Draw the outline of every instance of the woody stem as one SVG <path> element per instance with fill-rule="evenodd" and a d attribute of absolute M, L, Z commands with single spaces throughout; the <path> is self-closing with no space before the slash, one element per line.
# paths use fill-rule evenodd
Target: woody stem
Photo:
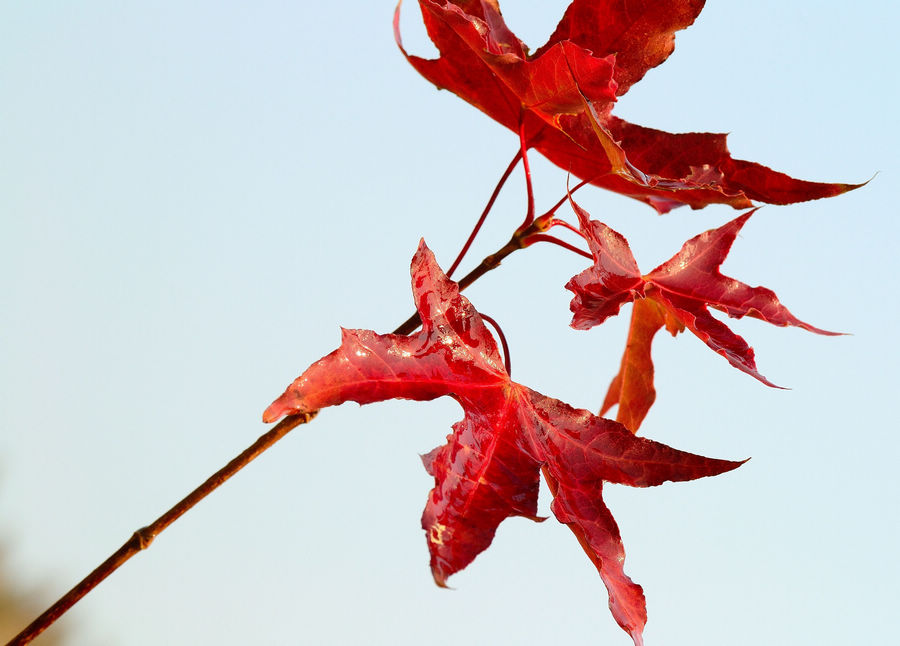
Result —
<path fill-rule="evenodd" d="M 82 580 L 46 610 L 9 642 L 6 646 L 21 646 L 29 643 L 45 630 L 89 592 L 138 552 L 147 549 L 158 535 L 204 498 L 297 426 L 307 423 L 317 415 L 316 411 L 309 413 L 297 414 L 286 417 L 245 450 L 149 525 L 139 529 L 117 550 Z"/>

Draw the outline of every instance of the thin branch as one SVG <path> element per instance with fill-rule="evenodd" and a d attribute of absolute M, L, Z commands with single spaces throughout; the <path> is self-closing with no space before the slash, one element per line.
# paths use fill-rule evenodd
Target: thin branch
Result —
<path fill-rule="evenodd" d="M 315 411 L 310 413 L 292 415 L 285 418 L 179 502 L 149 525 L 137 530 L 122 546 L 10 641 L 6 646 L 22 646 L 32 641 L 76 603 L 134 555 L 148 548 L 157 536 L 180 517 L 294 428 L 311 420 L 316 415 Z"/>

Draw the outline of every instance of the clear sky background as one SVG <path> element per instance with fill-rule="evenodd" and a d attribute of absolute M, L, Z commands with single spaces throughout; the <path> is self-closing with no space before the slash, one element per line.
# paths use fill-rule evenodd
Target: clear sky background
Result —
<path fill-rule="evenodd" d="M 517 145 L 515 136 L 449 93 L 437 91 L 410 68 L 392 43 L 392 2 L 261 2 L 0 2 L 0 543 L 6 575 L 40 607 L 50 603 L 121 544 L 265 431 L 260 413 L 304 367 L 339 344 L 339 325 L 389 332 L 412 311 L 407 264 L 422 236 L 445 266 L 452 260 Z M 678 35 L 675 54 L 623 97 L 615 112 L 632 122 L 673 131 L 729 131 L 732 153 L 809 180 L 860 182 L 878 174 L 867 187 L 832 200 L 763 209 L 750 220 L 724 267 L 726 274 L 774 289 L 797 317 L 853 336 L 829 338 L 743 319 L 732 326 L 756 348 L 760 371 L 789 391 L 771 390 L 731 367 L 690 335 L 656 340 L 658 401 L 641 431 L 646 436 L 712 457 L 753 460 L 718 478 L 639 490 L 609 487 L 608 502 L 623 531 L 629 574 L 646 589 L 650 617 L 645 641 L 666 646 L 887 643 L 897 636 L 898 562 L 898 226 L 897 3 L 882 1 L 710 1 L 694 26 Z M 561 524 L 513 519 L 502 524 L 492 547 L 442 590 L 433 585 L 419 517 L 431 482 L 417 456 L 439 444 L 462 412 L 452 400 L 337 407 L 291 435 L 182 519 L 77 606 L 59 629 L 79 645 L 223 644 L 629 644 L 608 613 L 605 588 L 570 532 Z M 580 407 L 596 409 L 619 362 L 628 315 L 586 333 L 569 329 L 567 281 L 586 261 L 553 246 L 539 246 L 512 257 L 468 292 L 475 305 L 501 322 L 510 341 L 515 379 Z M 578 193 L 583 207 L 628 237 L 644 270 L 670 257 L 686 239 L 737 215 L 725 206 L 658 216 L 641 204 L 596 188 Z M 531 46 L 542 44 L 562 14 L 566 0 L 504 2 L 508 24 Z M 524 214 L 523 182 L 517 174 L 496 209 L 467 266 L 502 245 Z M 565 172 L 535 159 L 537 207 L 546 208 L 564 194 Z M 407 2 L 402 26 L 410 51 L 428 55 L 415 3 Z"/>

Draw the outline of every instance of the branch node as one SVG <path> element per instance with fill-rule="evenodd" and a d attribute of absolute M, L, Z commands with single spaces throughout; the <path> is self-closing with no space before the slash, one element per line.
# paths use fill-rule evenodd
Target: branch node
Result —
<path fill-rule="evenodd" d="M 157 532 L 153 531 L 150 527 L 145 526 L 135 531 L 132 536 L 131 541 L 138 550 L 144 550 L 148 548 L 157 536 Z"/>

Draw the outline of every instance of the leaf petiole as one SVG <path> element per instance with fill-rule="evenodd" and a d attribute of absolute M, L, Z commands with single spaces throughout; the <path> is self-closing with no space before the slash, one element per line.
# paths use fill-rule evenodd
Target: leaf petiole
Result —
<path fill-rule="evenodd" d="M 522 158 L 522 152 L 520 148 L 509 164 L 497 184 L 476 224 L 457 257 L 447 272 L 447 277 L 452 276 L 467 253 L 473 242 L 479 232 L 494 204 L 502 188 L 516 166 Z"/>
<path fill-rule="evenodd" d="M 536 242 L 546 242 L 551 243 L 573 252 L 592 261 L 594 260 L 593 256 L 589 253 L 573 245 L 553 236 L 545 234 L 536 234 L 528 237 L 527 247 Z"/>
<path fill-rule="evenodd" d="M 501 344 L 503 351 L 505 369 L 508 375 L 511 375 L 511 363 L 509 347 L 507 340 L 499 324 L 496 320 L 482 312 L 479 312 L 481 318 L 492 326 L 496 332 Z"/>
<path fill-rule="evenodd" d="M 528 145 L 525 136 L 525 112 L 523 111 L 520 121 L 519 131 L 520 149 L 520 155 L 522 159 L 526 183 L 527 197 L 527 209 L 525 219 L 520 229 L 528 226 L 534 221 L 535 213 L 535 204 L 532 179 L 529 161 L 527 154 Z"/>
<path fill-rule="evenodd" d="M 530 246 L 533 242 L 540 241 L 551 242 L 592 260 L 592 256 L 586 252 L 552 236 L 543 235 L 553 226 L 565 226 L 582 236 L 578 230 L 564 221 L 555 218 L 555 212 L 568 201 L 570 195 L 593 180 L 581 181 L 546 212 L 538 218 L 532 218 L 528 224 L 523 223 L 513 234 L 509 241 L 497 251 L 483 259 L 475 268 L 458 281 L 460 290 L 463 290 L 485 274 L 499 266 L 502 260 L 515 251 Z M 396 329 L 395 334 L 411 334 L 421 323 L 418 313 L 414 313 Z M 525 160 L 525 156 L 520 149 L 519 155 Z M 510 164 L 509 172 L 515 165 Z M 528 178 L 530 187 L 530 176 Z"/>

